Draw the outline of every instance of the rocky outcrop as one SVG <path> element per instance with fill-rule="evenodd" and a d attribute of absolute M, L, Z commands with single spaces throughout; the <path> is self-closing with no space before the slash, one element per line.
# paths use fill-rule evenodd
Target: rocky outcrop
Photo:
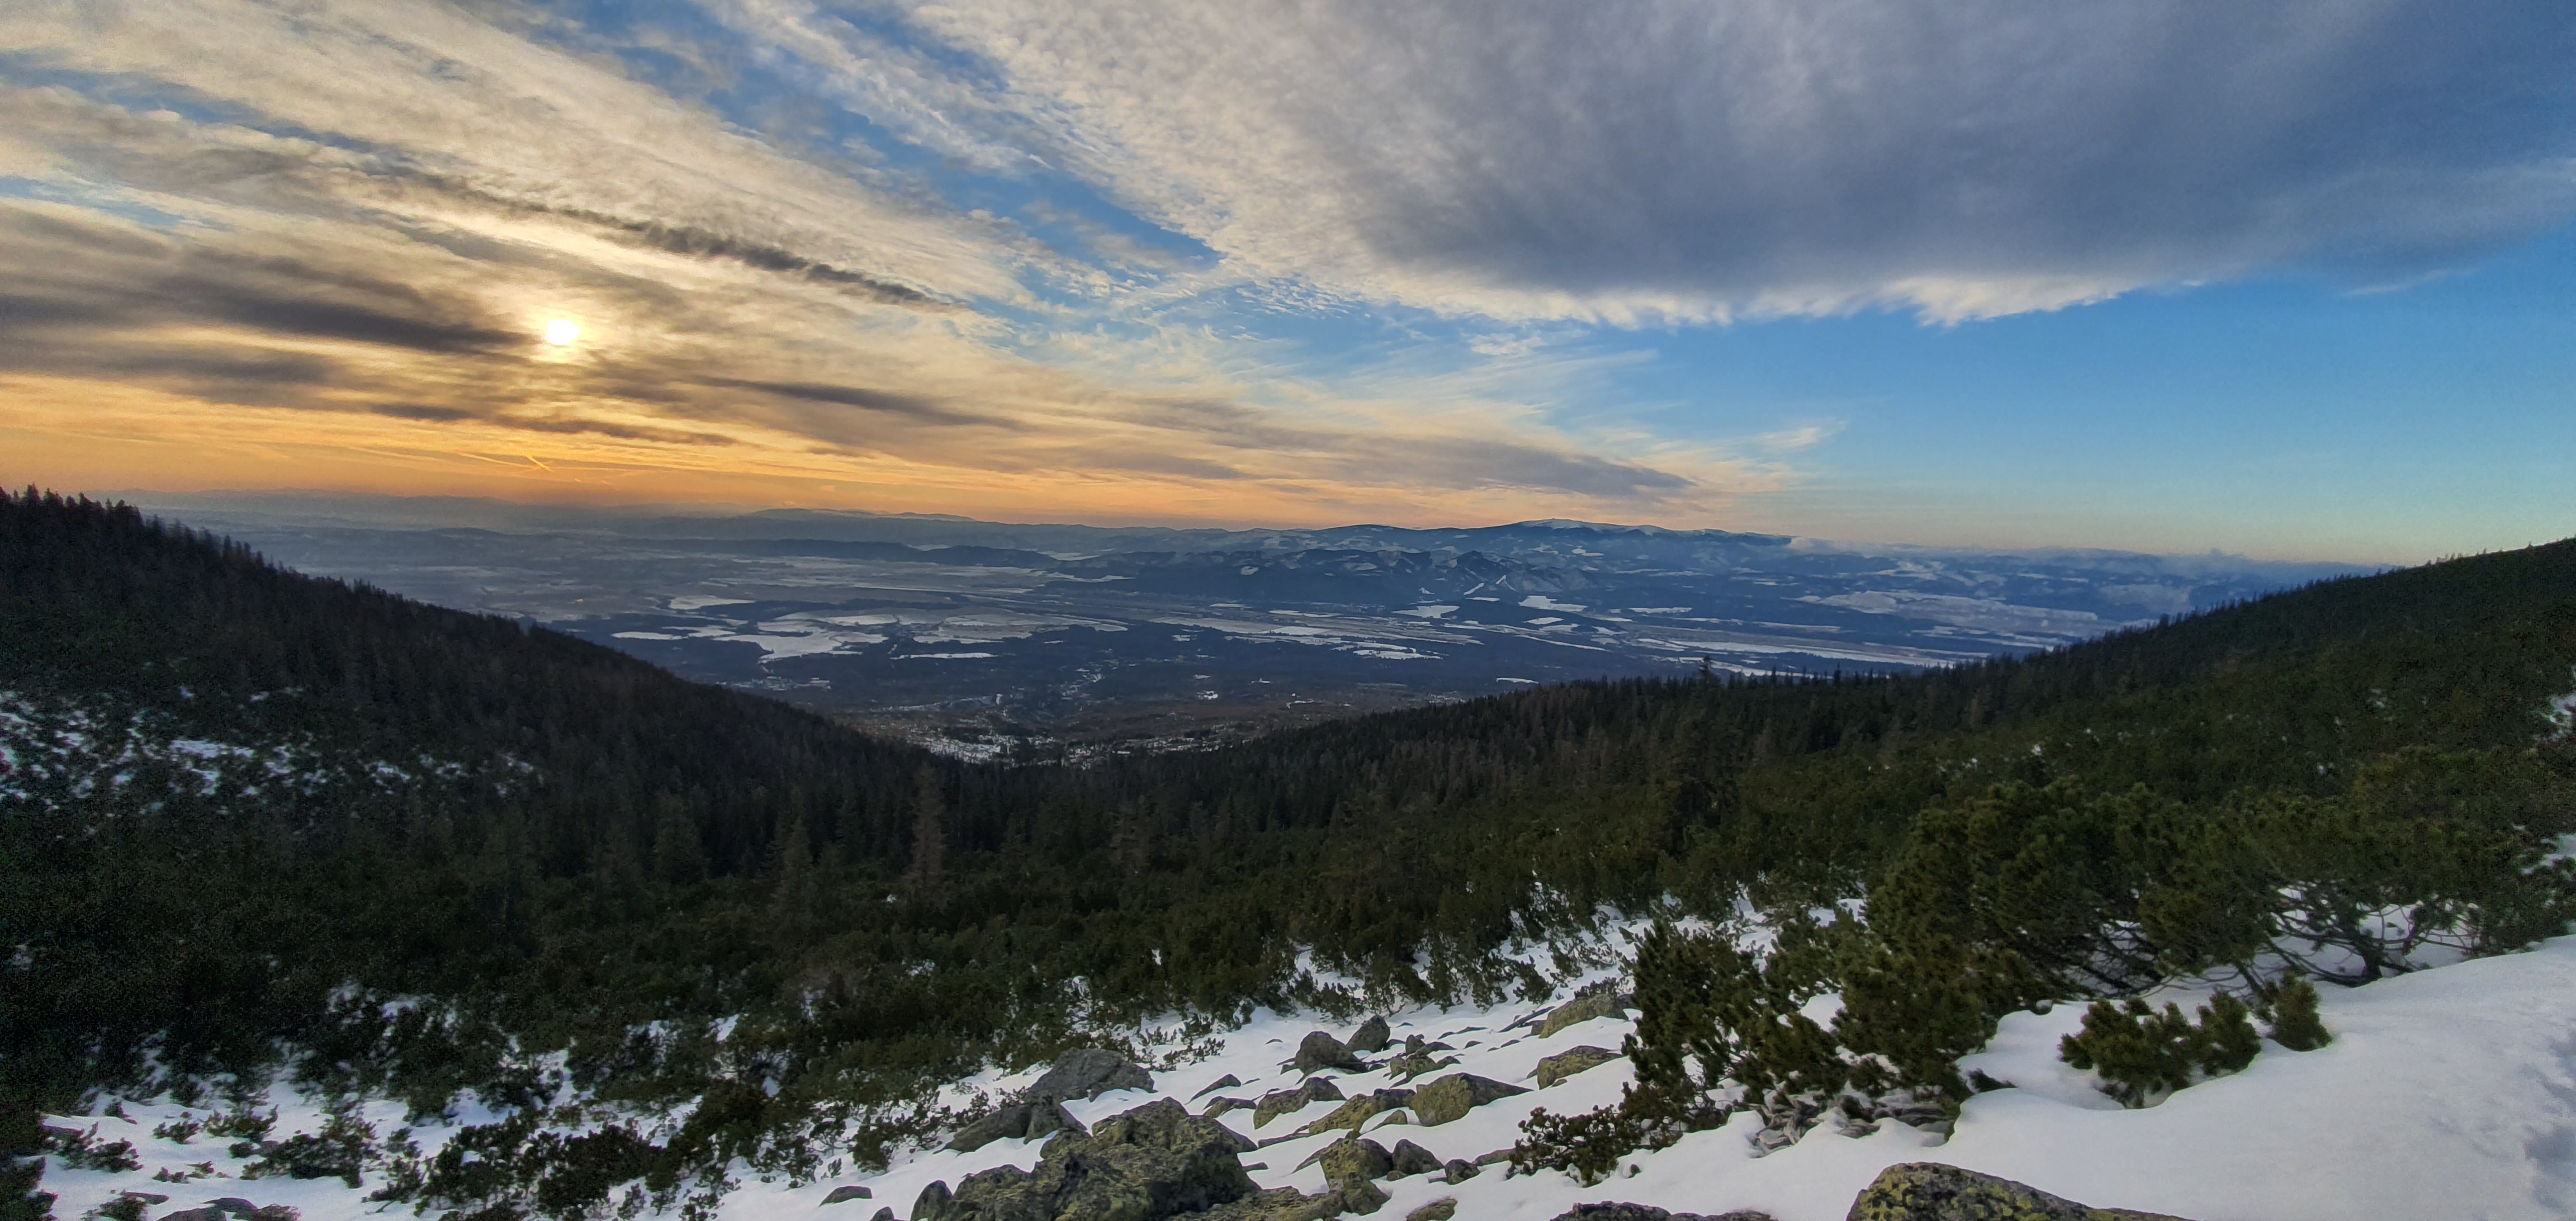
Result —
<path fill-rule="evenodd" d="M 1068 1132 L 1048 1143 L 1034 1172 L 1005 1165 L 968 1176 L 952 1191 L 942 1182 L 926 1187 L 911 1212 L 911 1221 L 1057 1221 L 1066 1217 L 1123 1221 L 1152 1221 L 1204 1211 L 1257 1192 L 1238 1156 L 1252 1145 L 1218 1123 L 1189 1115 L 1177 1101 L 1160 1099 L 1100 1122 L 1087 1136 Z"/>
<path fill-rule="evenodd" d="M 1279 1114 L 1295 1112 L 1316 1101 L 1341 1101 L 1345 1096 L 1330 1078 L 1311 1077 L 1295 1089 L 1273 1091 L 1262 1096 L 1254 1105 L 1254 1125 L 1257 1130 Z"/>
<path fill-rule="evenodd" d="M 1539 1024 L 1538 1035 L 1543 1039 L 1580 1022 L 1602 1017 L 1622 1017 L 1629 998 L 1622 994 L 1603 992 L 1575 999 L 1549 1012 Z"/>
<path fill-rule="evenodd" d="M 1330 1068 L 1354 1073 L 1367 1071 L 1369 1066 L 1345 1045 L 1325 1031 L 1312 1031 L 1303 1039 L 1291 1064 L 1295 1071 L 1310 1074 Z"/>
<path fill-rule="evenodd" d="M 1067 1052 L 1026 1090 L 1014 1096 L 992 1114 L 961 1129 L 945 1147 L 953 1151 L 970 1152 L 1000 1139 L 1043 1139 L 1060 1132 L 1083 1133 L 1083 1127 L 1059 1103 L 1069 1100 L 1088 1100 L 1119 1089 L 1153 1089 L 1153 1079 L 1148 1072 L 1125 1057 L 1105 1049 L 1085 1048 Z"/>
<path fill-rule="evenodd" d="M 2045 1193 L 2022 1183 L 1939 1163 L 1905 1163 L 1887 1168 L 1857 1197 L 1845 1221 L 2182 1221 L 2169 1215 L 2090 1207 Z"/>
<path fill-rule="evenodd" d="M 1598 1046 L 1582 1045 L 1540 1060 L 1535 1073 L 1538 1088 L 1547 1088 L 1580 1073 L 1621 1058 L 1621 1054 Z"/>
<path fill-rule="evenodd" d="M 1453 1197 L 1445 1197 L 1424 1205 L 1407 1214 L 1406 1221 L 1451 1221 L 1455 1218 L 1458 1201 Z"/>
<path fill-rule="evenodd" d="M 1383 1050 L 1391 1043 L 1391 1034 L 1384 1017 L 1372 1017 L 1358 1028 L 1345 1044 L 1348 1050 L 1355 1053 L 1372 1054 Z"/>
<path fill-rule="evenodd" d="M 872 1198 L 872 1191 L 869 1187 L 854 1185 L 846 1185 L 832 1189 L 820 1203 L 824 1205 L 833 1205 L 852 1200 L 864 1200 Z"/>
<path fill-rule="evenodd" d="M 1145 1069 L 1115 1052 L 1097 1048 L 1084 1048 L 1067 1052 L 1027 1090 L 1027 1096 L 1033 1100 L 1065 1101 L 1094 1099 L 1105 1093 L 1122 1089 L 1153 1090 L 1153 1078 Z"/>
<path fill-rule="evenodd" d="M 1528 1092 L 1524 1089 L 1491 1079 L 1463 1073 L 1452 1073 L 1413 1091 L 1410 1104 L 1417 1122 L 1426 1126 L 1434 1126 L 1453 1121 L 1466 1115 L 1473 1108 L 1498 1099 Z"/>

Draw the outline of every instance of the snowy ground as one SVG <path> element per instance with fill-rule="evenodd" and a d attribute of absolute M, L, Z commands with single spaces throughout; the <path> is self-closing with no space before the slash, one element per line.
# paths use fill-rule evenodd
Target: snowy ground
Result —
<path fill-rule="evenodd" d="M 2325 988 L 2323 1015 L 2336 1040 L 2322 1050 L 2297 1054 L 2268 1043 L 2247 1072 L 2199 1084 L 2146 1111 L 2124 1111 L 2055 1058 L 2058 1038 L 2079 1028 L 2080 1007 L 2008 1017 L 1991 1047 L 1964 1064 L 2015 1085 L 1971 1100 L 1950 1140 L 1895 1124 L 1856 1140 L 1821 1128 L 1790 1148 L 1756 1158 L 1747 1117 L 1632 1161 L 1636 1172 L 1588 1189 L 1559 1174 L 1507 1179 L 1500 1164 L 1459 1186 L 1416 1177 L 1383 1184 L 1393 1198 L 1379 1216 L 1394 1219 L 1443 1196 L 1456 1196 L 1460 1218 L 1546 1220 L 1578 1201 L 1626 1200 L 1703 1213 L 1759 1208 L 1784 1221 L 1839 1221 L 1864 1184 L 1890 1163 L 1930 1159 L 2002 1175 L 2093 1205 L 2165 1212 L 2201 1221 L 2310 1221 L 2576 1217 L 2576 938 L 2559 938 L 2530 953 L 2463 963 L 2347 990 Z M 150 1130 L 178 1108 L 125 1103 L 129 1120 L 54 1117 L 49 1123 L 98 1124 L 101 1140 L 130 1139 L 143 1157 L 140 1171 L 115 1175 L 50 1167 L 44 1183 L 66 1221 L 128 1189 L 169 1195 L 157 1213 L 228 1195 L 297 1207 L 307 1221 L 340 1221 L 379 1209 L 336 1181 L 205 1179 L 181 1185 L 149 1182 L 153 1170 L 210 1160 L 220 1174 L 240 1171 L 209 1136 L 184 1146 L 155 1139 Z M 1036 1145 L 1006 1139 L 970 1154 L 916 1153 L 879 1176 L 844 1176 L 793 1189 L 752 1177 L 723 1204 L 721 1221 L 787 1221 L 811 1216 L 826 1192 L 851 1182 L 871 1187 L 873 1199 L 833 1206 L 845 1221 L 861 1221 L 885 1204 L 902 1216 L 924 1185 L 1004 1163 L 1034 1164 Z M 1516 1003 L 1491 1009 L 1419 1009 L 1390 1016 L 1397 1042 L 1412 1033 L 1456 1044 L 1460 1070 L 1526 1086 L 1540 1058 L 1583 1044 L 1616 1050 L 1630 1023 L 1601 1017 L 1544 1038 L 1503 1028 L 1540 1006 Z M 1547 1089 L 1489 1104 L 1446 1126 L 1372 1125 L 1368 1135 L 1388 1146 L 1409 1138 L 1447 1160 L 1508 1148 L 1531 1105 L 1562 1113 L 1617 1101 L 1627 1065 L 1616 1060 Z M 1316 1019 L 1266 1014 L 1227 1036 L 1215 1057 L 1157 1076 L 1162 1093 L 1201 1109 L 1193 1094 L 1230 1073 L 1244 1084 L 1208 1094 L 1249 1098 L 1299 1081 L 1281 1066 Z M 1276 1143 L 1244 1158 L 1261 1186 L 1323 1190 L 1320 1170 L 1294 1168 L 1331 1135 Z M 1254 1130 L 1250 1110 L 1232 1111 L 1223 1121 L 1256 1139 L 1275 1139 L 1332 1109 L 1321 1102 Z M 1086 1124 L 1154 1097 L 1136 1090 L 1070 1106 Z M 284 1097 L 278 1135 L 318 1127 L 321 1115 Z M 1352 1096 L 1389 1083 L 1382 1071 L 1339 1078 Z M 1036 1070 L 960 1084 L 984 1088 L 1026 1085 Z M 398 1108 L 386 1104 L 368 1113 L 384 1132 L 399 1124 Z"/>

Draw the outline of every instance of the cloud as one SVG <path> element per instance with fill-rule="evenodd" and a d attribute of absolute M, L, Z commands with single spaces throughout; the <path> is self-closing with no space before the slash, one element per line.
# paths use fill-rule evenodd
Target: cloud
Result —
<path fill-rule="evenodd" d="M 2555 0 L 2487 0 L 2445 5 L 2339 0 L 2254 5 L 2176 0 L 2033 6 L 2021 0 L 1912 4 L 1840 0 L 1451 0 L 1283 5 L 1253 0 L 966 0 L 908 10 L 913 28 L 967 60 L 924 84 L 923 54 L 890 45 L 879 5 L 726 4 L 729 22 L 844 85 L 845 94 L 933 147 L 1017 147 L 1087 179 L 1142 216 L 1203 242 L 1250 275 L 1334 295 L 1508 319 L 1571 318 L 1629 324 L 1902 307 L 1943 323 L 2077 305 L 2131 291 L 2293 265 L 2375 274 L 2459 258 L 2576 216 L 2576 11 Z"/>

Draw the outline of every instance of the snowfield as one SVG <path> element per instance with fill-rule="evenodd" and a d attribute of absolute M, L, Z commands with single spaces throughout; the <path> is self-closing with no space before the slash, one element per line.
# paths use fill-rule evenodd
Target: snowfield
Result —
<path fill-rule="evenodd" d="M 1510 1178 L 1498 1162 L 1462 1185 L 1419 1176 L 1385 1182 L 1388 1220 L 1452 1196 L 1460 1218 L 1546 1221 L 1578 1202 L 1622 1200 L 1705 1214 L 1756 1208 L 1782 1221 L 1841 1221 L 1856 1194 L 1887 1165 L 1934 1160 L 2003 1176 L 2091 1205 L 2163 1212 L 2200 1221 L 2304 1221 L 2563 1218 L 2576 1214 L 2576 937 L 2560 937 L 2528 953 L 2471 961 L 2346 989 L 2321 987 L 2331 1046 L 2300 1054 L 2268 1042 L 2247 1071 L 2197 1084 L 2146 1110 L 2124 1110 L 2056 1058 L 2058 1039 L 2081 1028 L 2081 1005 L 2009 1016 L 1991 1045 L 1962 1064 L 2013 1085 L 1971 1099 L 1950 1138 L 1890 1122 L 1868 1137 L 1841 1137 L 1829 1124 L 1767 1157 L 1751 1144 L 1752 1115 L 1631 1160 L 1628 1170 L 1593 1188 L 1553 1172 Z M 1618 1059 L 1541 1090 L 1532 1078 L 1539 1059 L 1582 1045 L 1617 1050 L 1632 1022 L 1608 1016 L 1578 1023 L 1543 1039 L 1515 1023 L 1543 1006 L 1514 1002 L 1493 1008 L 1421 1008 L 1388 1015 L 1398 1051 L 1408 1034 L 1452 1044 L 1461 1062 L 1413 1081 L 1414 1086 L 1460 1070 L 1532 1089 L 1437 1127 L 1372 1119 L 1366 1134 L 1388 1147 L 1409 1138 L 1445 1160 L 1508 1150 L 1532 1105 L 1563 1113 L 1616 1102 L 1630 1074 Z M 385 1209 L 335 1180 L 209 1178 L 178 1185 L 150 1181 L 153 1170 L 207 1161 L 221 1175 L 241 1170 L 211 1136 L 180 1146 L 151 1134 L 180 1107 L 125 1102 L 126 1119 L 49 1117 L 51 1126 L 97 1126 L 99 1139 L 133 1141 L 143 1167 L 123 1174 L 66 1170 L 55 1157 L 43 1182 L 66 1221 L 131 1189 L 170 1196 L 154 1215 L 228 1195 L 299 1208 L 306 1221 L 342 1221 Z M 923 1187 L 1000 1164 L 1034 1165 L 1037 1143 L 1003 1139 L 972 1153 L 911 1152 L 881 1175 L 845 1174 L 795 1188 L 736 1169 L 745 1185 L 722 1204 L 721 1221 L 804 1221 L 835 1186 L 863 1185 L 874 1198 L 831 1206 L 839 1221 L 864 1221 L 883 1205 L 904 1216 Z M 1249 1099 L 1300 1082 L 1283 1064 L 1310 1029 L 1347 1037 L 1351 1024 L 1267 1013 L 1223 1036 L 1214 1056 L 1156 1075 L 1159 1093 L 1201 1110 L 1218 1095 Z M 1282 1140 L 1243 1157 L 1260 1186 L 1325 1190 L 1321 1169 L 1298 1165 L 1339 1133 Z M 1281 1138 L 1339 1105 L 1326 1101 L 1255 1128 L 1248 1106 L 1221 1120 L 1256 1141 Z M 1067 1105 L 1086 1124 L 1152 1100 L 1156 1093 L 1125 1091 Z M 319 1127 L 321 1112 L 280 1090 L 278 1136 Z M 1026 1086 L 1042 1069 L 960 1081 L 958 1092 Z M 1336 1077 L 1346 1096 L 1391 1084 L 1383 1069 Z M 366 1111 L 381 1133 L 400 1126 L 400 1106 L 382 1102 Z M 449 1128 L 413 1134 L 433 1150 Z M 1230 1074 L 1242 1084 L 1202 1091 Z"/>

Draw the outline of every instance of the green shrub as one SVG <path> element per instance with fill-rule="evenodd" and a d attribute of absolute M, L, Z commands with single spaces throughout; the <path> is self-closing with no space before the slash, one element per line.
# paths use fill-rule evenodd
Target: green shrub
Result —
<path fill-rule="evenodd" d="M 2081 1033 L 2061 1040 L 2061 1058 L 2075 1068 L 2095 1070 L 2104 1081 L 2103 1090 L 2132 1109 L 2148 1106 L 2204 1077 L 2240 1071 L 2250 1063 L 2259 1047 L 2247 1006 L 2223 992 L 2201 1007 L 2196 1024 L 2171 1002 L 2160 1012 L 2135 997 L 2120 1005 L 2098 1000 L 2088 1008 Z"/>
<path fill-rule="evenodd" d="M 2301 1052 L 2315 1050 L 2331 1042 L 2332 1036 L 2322 1022 L 2319 1012 L 2319 995 L 2314 986 L 2304 979 L 2294 978 L 2277 988 L 2267 1008 L 2271 1038 L 2285 1048 Z"/>
<path fill-rule="evenodd" d="M 1543 1168 L 1570 1172 L 1582 1185 L 1591 1186 L 1606 1180 L 1626 1155 L 1640 1146 L 1645 1135 L 1643 1124 L 1616 1109 L 1606 1108 L 1558 1116 L 1536 1108 L 1520 1126 L 1523 1136 L 1514 1145 L 1510 1163 L 1517 1173 L 1532 1174 Z"/>
<path fill-rule="evenodd" d="M 110 1172 L 122 1172 L 140 1169 L 140 1160 L 131 1141 L 100 1142 L 96 1140 L 96 1130 L 94 1126 L 87 1131 L 68 1135 L 54 1134 L 50 1139 L 53 1149 L 68 1168 Z"/>

